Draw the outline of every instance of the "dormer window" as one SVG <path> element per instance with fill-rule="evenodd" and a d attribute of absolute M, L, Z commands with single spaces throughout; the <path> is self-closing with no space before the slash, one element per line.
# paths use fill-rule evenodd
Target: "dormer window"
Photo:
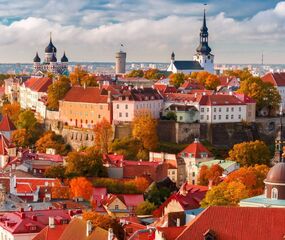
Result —
<path fill-rule="evenodd" d="M 215 234 L 213 230 L 210 229 L 208 230 L 204 233 L 204 240 L 216 240 L 217 239 Z"/>

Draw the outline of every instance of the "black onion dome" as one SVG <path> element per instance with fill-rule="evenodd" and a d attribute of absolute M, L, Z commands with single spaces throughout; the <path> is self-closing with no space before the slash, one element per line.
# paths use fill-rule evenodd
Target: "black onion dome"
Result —
<path fill-rule="evenodd" d="M 37 51 L 35 58 L 34 56 L 33 62 L 41 62 L 41 60 L 39 56 L 38 57 L 38 53 Z"/>
<path fill-rule="evenodd" d="M 63 57 L 61 58 L 61 62 L 68 62 L 68 58 L 66 56 L 64 51 Z"/>
<path fill-rule="evenodd" d="M 54 53 L 54 51 L 51 59 L 50 62 L 57 62 L 57 59 Z"/>
<path fill-rule="evenodd" d="M 49 44 L 45 49 L 45 53 L 51 53 L 55 52 L 56 54 L 57 50 L 56 47 L 53 45 L 52 40 L 50 37 L 50 43 Z"/>

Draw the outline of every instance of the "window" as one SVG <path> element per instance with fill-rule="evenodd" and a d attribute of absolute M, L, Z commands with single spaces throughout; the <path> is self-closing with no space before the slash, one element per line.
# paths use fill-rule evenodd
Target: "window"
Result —
<path fill-rule="evenodd" d="M 179 119 L 181 122 L 183 120 L 183 116 L 180 116 Z"/>
<path fill-rule="evenodd" d="M 221 108 L 219 108 L 219 112 L 221 112 Z"/>
<path fill-rule="evenodd" d="M 119 115 L 120 119 L 122 117 L 122 113 L 120 111 Z"/>
<path fill-rule="evenodd" d="M 201 115 L 200 119 L 201 118 L 202 121 L 204 119 L 204 115 Z"/>
<path fill-rule="evenodd" d="M 214 114 L 213 119 L 216 120 L 216 115 L 215 116 Z"/>
<path fill-rule="evenodd" d="M 221 120 L 221 115 L 219 115 L 219 120 Z"/>
<path fill-rule="evenodd" d="M 192 177 L 195 177 L 195 172 L 193 172 L 192 175 Z"/>
<path fill-rule="evenodd" d="M 278 190 L 276 188 L 272 188 L 271 193 L 271 197 L 272 199 L 276 199 L 277 201 L 278 197 Z"/>
<path fill-rule="evenodd" d="M 241 107 L 239 107 L 239 111 L 241 112 Z"/>
<path fill-rule="evenodd" d="M 235 118 L 234 117 L 234 115 L 231 115 L 231 119 Z"/>
<path fill-rule="evenodd" d="M 126 109 L 128 109 L 128 105 L 126 103 L 125 108 Z"/>
<path fill-rule="evenodd" d="M 216 108 L 214 108 L 214 112 L 216 112 Z"/>
<path fill-rule="evenodd" d="M 234 111 L 234 107 L 232 107 L 231 109 L 232 113 Z"/>
<path fill-rule="evenodd" d="M 226 115 L 226 119 L 228 119 L 228 115 Z"/>
<path fill-rule="evenodd" d="M 100 105 L 100 109 L 102 110 L 103 109 L 103 105 Z"/>
<path fill-rule="evenodd" d="M 119 206 L 117 205 L 115 205 L 115 210 L 118 210 L 119 208 Z"/>
<path fill-rule="evenodd" d="M 209 108 L 207 108 L 207 112 L 209 112 Z"/>
<path fill-rule="evenodd" d="M 227 106 L 226 111 L 227 112 L 229 112 L 229 108 Z"/>
<path fill-rule="evenodd" d="M 175 171 L 172 171 L 172 175 L 175 175 Z"/>
<path fill-rule="evenodd" d="M 117 104 L 117 109 L 119 109 L 119 104 Z"/>
<path fill-rule="evenodd" d="M 238 118 L 241 119 L 241 115 L 240 114 Z"/>
<path fill-rule="evenodd" d="M 124 114 L 127 116 L 125 117 L 128 117 L 128 113 Z"/>
<path fill-rule="evenodd" d="M 204 112 L 204 108 L 201 108 L 201 112 Z"/>
<path fill-rule="evenodd" d="M 207 115 L 207 120 L 209 120 L 209 115 Z"/>
<path fill-rule="evenodd" d="M 101 117 L 100 113 L 98 116 L 99 120 Z"/>

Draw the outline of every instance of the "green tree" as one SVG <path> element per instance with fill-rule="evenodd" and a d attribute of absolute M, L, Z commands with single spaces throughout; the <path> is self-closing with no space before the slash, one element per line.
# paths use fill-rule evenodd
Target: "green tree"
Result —
<path fill-rule="evenodd" d="M 69 153 L 67 157 L 66 175 L 71 176 L 97 177 L 103 177 L 107 175 L 106 170 L 102 162 L 102 154 L 98 151 L 93 148 L 89 148 L 81 152 L 74 151 Z"/>
<path fill-rule="evenodd" d="M 28 130 L 30 130 L 36 125 L 37 121 L 37 120 L 34 115 L 34 113 L 30 110 L 26 110 L 22 112 L 21 112 L 18 117 L 17 126 L 19 128 L 24 128 Z"/>
<path fill-rule="evenodd" d="M 271 157 L 269 148 L 267 146 L 263 141 L 256 140 L 256 141 L 245 142 L 237 144 L 235 144 L 231 150 L 229 152 L 229 159 L 237 162 L 242 166 L 253 166 L 256 164 L 264 164 L 269 165 Z"/>
<path fill-rule="evenodd" d="M 172 74 L 171 74 L 169 78 L 170 78 L 170 84 L 176 87 L 177 88 L 181 86 L 185 81 L 186 79 L 186 75 L 185 77 L 184 73 L 174 73 Z"/>
<path fill-rule="evenodd" d="M 53 84 L 48 87 L 48 91 L 47 106 L 49 110 L 58 110 L 59 108 L 59 100 L 62 100 L 66 93 L 67 93 L 71 86 L 69 78 L 65 76 L 61 76 L 58 80 L 56 80 Z"/>
<path fill-rule="evenodd" d="M 137 155 L 139 152 L 143 147 L 141 142 L 137 139 L 132 138 L 128 137 L 126 137 L 119 139 L 115 139 L 111 145 L 112 152 L 116 152 L 115 153 L 124 155 L 126 159 L 133 160 L 138 159 L 137 156 Z"/>
<path fill-rule="evenodd" d="M 152 203 L 156 205 L 157 206 L 161 205 L 170 195 L 171 193 L 170 189 L 163 187 L 159 189 L 157 188 L 156 184 L 153 184 L 153 186 L 151 186 L 149 191 L 146 194 L 146 200 L 147 200 Z"/>
<path fill-rule="evenodd" d="M 148 215 L 152 214 L 152 213 L 157 207 L 158 206 L 154 206 L 156 205 L 152 203 L 147 200 L 141 203 L 136 207 L 135 211 L 137 215 Z"/>

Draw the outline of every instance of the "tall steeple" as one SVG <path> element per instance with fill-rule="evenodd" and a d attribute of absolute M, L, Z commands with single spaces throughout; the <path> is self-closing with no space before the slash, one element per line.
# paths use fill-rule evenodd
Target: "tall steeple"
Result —
<path fill-rule="evenodd" d="M 208 45 L 208 29 L 206 23 L 206 11 L 204 8 L 203 24 L 200 30 L 200 43 L 196 50 L 198 52 L 196 53 L 207 55 L 211 52 L 211 48 Z"/>

